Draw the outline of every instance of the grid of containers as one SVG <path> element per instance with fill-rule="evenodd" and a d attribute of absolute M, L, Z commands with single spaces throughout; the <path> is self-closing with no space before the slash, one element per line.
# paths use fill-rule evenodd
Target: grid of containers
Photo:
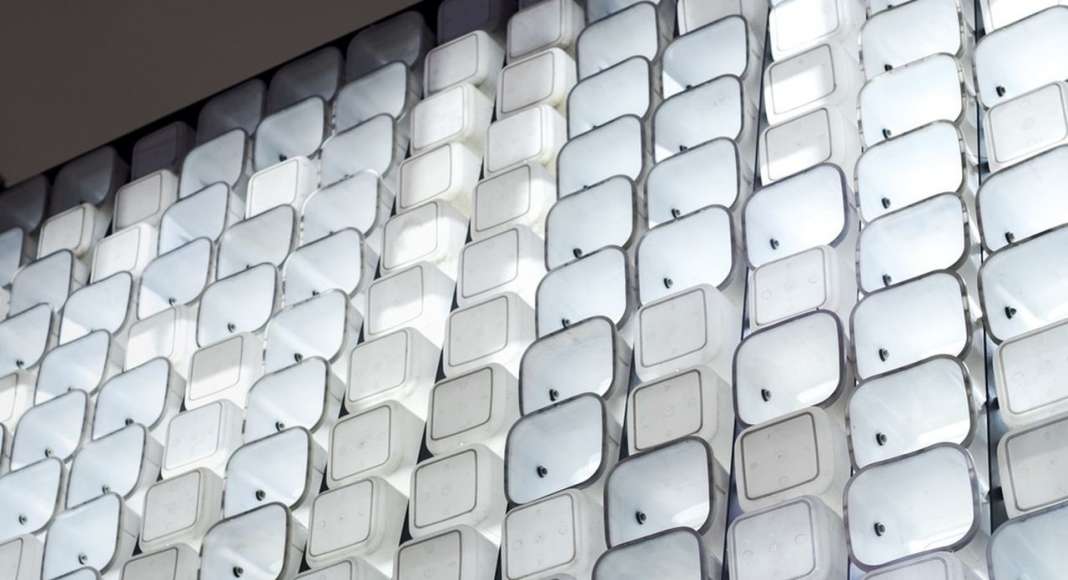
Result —
<path fill-rule="evenodd" d="M 720 578 L 1055 578 L 1065 560 L 1057 540 L 1068 526 L 1064 392 L 1068 205 L 1057 192 L 1068 139 L 1062 40 L 1068 9 L 1042 0 L 963 0 L 677 0 L 442 1 L 433 33 L 418 12 L 403 13 L 357 32 L 345 50 L 322 48 L 207 100 L 194 128 L 177 121 L 139 139 L 128 163 L 109 145 L 0 193 L 0 560 L 12 579 L 379 579 Z M 991 506 L 1003 502 L 1007 518 L 992 534 Z"/>

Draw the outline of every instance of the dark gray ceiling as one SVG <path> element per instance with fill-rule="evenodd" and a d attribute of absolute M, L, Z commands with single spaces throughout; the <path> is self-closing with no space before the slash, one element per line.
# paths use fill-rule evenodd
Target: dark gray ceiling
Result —
<path fill-rule="evenodd" d="M 10 184 L 51 167 L 189 105 L 238 82 L 401 9 L 416 4 L 417 0 L 305 0 L 298 2 L 275 0 L 109 0 L 86 2 L 52 2 L 10 0 L 0 12 L 0 172 Z"/>

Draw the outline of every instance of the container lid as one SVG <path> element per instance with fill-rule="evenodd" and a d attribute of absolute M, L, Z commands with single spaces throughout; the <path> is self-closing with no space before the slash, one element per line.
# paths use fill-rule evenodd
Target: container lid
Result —
<path fill-rule="evenodd" d="M 393 192 L 388 190 L 379 177 L 370 172 L 362 172 L 353 176 L 322 188 L 313 193 L 307 200 L 303 208 L 302 227 L 302 242 L 306 244 L 347 228 L 354 228 L 363 234 L 368 234 L 378 221 L 386 199 L 392 204 Z"/>
<path fill-rule="evenodd" d="M 198 299 L 206 286 L 211 280 L 213 261 L 213 245 L 210 239 L 198 238 L 186 244 L 158 257 L 148 264 L 142 274 L 139 292 L 137 318 L 142 320 L 175 306 L 188 304 Z"/>
<path fill-rule="evenodd" d="M 844 71 L 857 68 L 854 60 L 835 50 L 830 45 L 822 44 L 770 65 L 766 71 L 764 91 L 767 115 L 773 123 L 780 123 L 826 105 L 834 105 L 836 91 L 855 91 L 856 87 L 844 86 L 857 75 L 841 75 Z M 842 61 L 848 64 L 842 67 Z"/>
<path fill-rule="evenodd" d="M 975 259 L 964 201 L 955 194 L 943 194 L 884 215 L 871 223 L 861 232 L 858 245 L 857 265 L 858 277 L 862 291 L 870 292 L 883 287 L 907 281 L 937 270 L 956 270 L 970 258 Z"/>
<path fill-rule="evenodd" d="M 151 472 L 155 465 L 148 465 L 149 453 L 149 440 L 144 426 L 133 424 L 107 436 L 87 443 L 74 457 L 71 467 L 66 500 L 67 506 L 75 506 L 106 493 L 113 492 L 124 498 L 129 497 L 145 479 L 147 471 L 150 477 L 156 475 Z"/>
<path fill-rule="evenodd" d="M 955 550 L 968 543 L 979 528 L 979 508 L 978 487 L 971 458 L 966 451 L 954 445 L 940 444 L 895 460 L 872 465 L 858 472 L 845 488 L 846 523 L 852 560 L 867 570 L 929 551 Z"/>
<path fill-rule="evenodd" d="M 77 569 L 83 565 L 98 570 L 105 570 L 117 560 L 123 557 L 119 552 L 126 526 L 125 521 L 127 514 L 121 498 L 113 493 L 108 493 L 65 512 L 56 518 L 48 531 L 42 568 L 42 577 L 53 578 Z"/>
<path fill-rule="evenodd" d="M 937 120 L 955 121 L 966 114 L 965 103 L 966 96 L 961 69 L 956 59 L 948 54 L 935 54 L 893 70 L 870 80 L 858 94 L 858 106 L 863 120 L 862 135 L 866 145 L 870 146 Z"/>
<path fill-rule="evenodd" d="M 207 577 L 218 578 L 240 575 L 249 580 L 274 580 L 280 577 L 289 566 L 291 537 L 294 533 L 292 520 L 285 507 L 280 504 L 275 503 L 219 521 L 205 534 L 201 551 L 200 572 Z M 234 574 L 235 568 L 240 568 L 241 574 Z"/>
<path fill-rule="evenodd" d="M 851 324 L 857 373 L 860 378 L 866 378 L 911 364 L 936 355 L 962 356 L 971 345 L 972 332 L 964 286 L 960 279 L 951 272 L 939 271 L 893 287 L 875 291 L 858 303 L 851 316 Z"/>
<path fill-rule="evenodd" d="M 665 48 L 662 57 L 664 94 L 666 98 L 723 75 L 743 76 L 748 72 L 750 53 L 748 24 L 743 17 L 736 15 L 726 17 L 683 34 Z"/>
<path fill-rule="evenodd" d="M 818 408 L 809 408 L 747 429 L 738 436 L 735 449 L 739 492 L 742 503 L 749 508 L 766 506 L 788 497 L 806 494 L 822 494 L 830 490 L 832 483 L 848 474 L 849 467 L 847 458 L 838 456 L 835 437 L 842 437 L 832 431 L 833 424 L 826 412 Z"/>
<path fill-rule="evenodd" d="M 304 499 L 319 491 L 308 487 L 314 470 L 318 468 L 312 456 L 312 442 L 308 431 L 298 426 L 246 444 L 234 451 L 227 464 L 223 502 L 225 516 L 240 514 L 271 502 L 278 502 L 291 509 Z"/>
<path fill-rule="evenodd" d="M 265 105 L 266 83 L 259 79 L 252 79 L 215 95 L 210 98 L 201 108 L 196 125 L 197 129 L 196 134 L 198 145 L 234 129 L 240 129 L 249 134 L 253 133 L 264 113 Z"/>
<path fill-rule="evenodd" d="M 523 416 L 509 432 L 505 454 L 505 489 L 510 501 L 521 504 L 530 502 L 567 488 L 584 486 L 599 478 L 612 461 L 608 454 L 611 450 L 608 420 L 603 402 L 595 395 L 585 394 Z"/>
<path fill-rule="evenodd" d="M 310 430 L 317 428 L 326 417 L 327 399 L 334 394 L 329 391 L 329 364 L 321 357 L 311 357 L 299 363 L 263 376 L 250 389 L 246 405 L 245 440 L 251 441 L 268 436 L 289 427 L 300 427 Z"/>
<path fill-rule="evenodd" d="M 0 322 L 0 373 L 0 377 L 17 371 L 31 369 L 39 362 L 49 347 L 52 335 L 53 315 L 51 308 L 46 304 L 39 304 L 20 313 L 12 315 Z"/>
<path fill-rule="evenodd" d="M 770 262 L 821 245 L 835 245 L 847 236 L 853 226 L 849 197 L 850 193 L 841 169 L 827 163 L 764 187 L 750 197 L 743 210 L 744 231 L 749 267 L 756 268 Z"/>
<path fill-rule="evenodd" d="M 488 489 L 484 482 L 489 481 L 485 472 L 500 471 L 500 463 L 496 456 L 485 453 L 485 447 L 468 446 L 451 454 L 426 460 L 416 466 L 412 476 L 412 488 L 409 521 L 415 530 L 427 530 L 464 515 L 474 513 L 484 504 L 491 501 L 491 495 L 499 492 L 499 488 Z"/>
<path fill-rule="evenodd" d="M 134 282 L 133 277 L 129 272 L 120 272 L 93 284 L 85 286 L 71 294 L 64 308 L 60 333 L 60 342 L 65 343 L 85 335 L 94 330 L 102 329 L 114 334 L 119 332 L 130 320 L 130 308 L 133 297 Z"/>
<path fill-rule="evenodd" d="M 812 406 L 829 406 L 838 400 L 852 380 L 847 364 L 847 344 L 838 317 L 827 311 L 816 311 L 754 332 L 742 341 L 735 353 L 733 371 L 738 418 L 746 424 L 755 425 Z"/>
<path fill-rule="evenodd" d="M 198 536 L 205 531 L 205 527 L 215 522 L 203 518 L 202 507 L 214 501 L 220 504 L 212 510 L 216 517 L 221 510 L 221 492 L 217 490 L 213 496 L 209 491 L 210 479 L 215 478 L 217 487 L 222 485 L 217 476 L 203 469 L 196 469 L 160 481 L 152 485 L 146 490 L 140 540 L 143 547 L 149 549 L 161 544 L 169 543 L 168 539 L 178 539 L 185 532 Z M 193 529 L 200 526 L 199 533 Z"/>
<path fill-rule="evenodd" d="M 398 439 L 400 420 L 396 406 L 386 403 L 341 418 L 333 427 L 330 440 L 329 475 L 332 485 L 336 482 L 344 482 L 387 465 L 392 457 L 403 446 L 412 446 L 407 442 Z"/>
<path fill-rule="evenodd" d="M 645 169 L 644 130 L 640 119 L 632 115 L 626 115 L 605 123 L 597 128 L 572 139 L 560 149 L 557 161 L 557 190 L 560 197 L 580 191 L 616 175 L 628 177 L 633 181 L 640 178 Z"/>
<path fill-rule="evenodd" d="M 28 232 L 33 232 L 38 228 L 44 218 L 46 203 L 49 197 L 49 181 L 44 175 L 37 175 L 15 184 L 0 192 L 0 231 L 7 230 L 15 227 L 19 227 Z"/>
<path fill-rule="evenodd" d="M 742 141 L 747 124 L 746 119 L 747 109 L 741 79 L 731 75 L 724 75 L 677 94 L 662 102 L 654 114 L 654 154 L 658 162 L 715 138 L 729 138 Z"/>
<path fill-rule="evenodd" d="M 845 543 L 841 520 L 825 505 L 814 497 L 805 496 L 740 516 L 731 525 L 728 532 L 727 558 L 731 577 L 737 580 L 754 580 L 798 578 L 832 578 L 845 576 Z"/>
<path fill-rule="evenodd" d="M 110 374 L 109 364 L 112 350 L 112 336 L 105 330 L 96 330 L 80 338 L 54 348 L 45 355 L 38 373 L 35 394 L 35 402 L 42 402 L 63 394 L 70 390 L 76 389 L 94 393 L 103 380 Z"/>
<path fill-rule="evenodd" d="M 1068 197 L 1062 195 L 1060 187 L 1068 177 L 1068 146 L 1061 146 L 991 175 L 985 179 L 976 199 L 979 226 L 983 233 L 983 243 L 987 250 L 992 252 L 1068 222 Z"/>
<path fill-rule="evenodd" d="M 729 210 L 721 206 L 712 206 L 660 225 L 646 233 L 638 244 L 638 277 L 640 302 L 645 303 L 658 300 L 670 294 L 702 284 L 722 288 L 730 282 L 736 266 L 736 256 L 733 221 Z"/>
<path fill-rule="evenodd" d="M 1068 99 L 1068 88 L 1061 82 L 1044 86 L 994 108 L 987 114 L 985 130 L 989 132 L 990 164 L 997 169 L 1022 161 L 1053 146 L 1062 144 L 1068 135 L 1068 114 L 1065 110 L 1065 103 Z"/>
<path fill-rule="evenodd" d="M 701 439 L 689 437 L 629 457 L 621 461 L 609 474 L 604 492 L 606 540 L 611 547 L 679 526 L 687 527 L 702 534 L 712 525 L 714 513 L 720 508 L 713 505 L 716 501 L 714 489 L 712 455 L 710 447 Z"/>
<path fill-rule="evenodd" d="M 213 241 L 218 240 L 226 228 L 229 216 L 242 212 L 242 207 L 232 207 L 232 192 L 226 183 L 216 182 L 173 204 L 164 212 L 160 223 L 158 251 L 160 255 L 167 253 L 197 238 L 203 237 Z"/>
<path fill-rule="evenodd" d="M 596 316 L 544 336 L 529 347 L 523 356 L 519 379 L 520 408 L 524 415 L 581 394 L 589 392 L 606 398 L 617 381 L 629 381 L 629 365 L 621 362 L 629 356 L 612 322 L 605 317 Z"/>
<path fill-rule="evenodd" d="M 1067 363 L 1062 354 L 1068 346 L 1068 321 L 1047 326 L 1004 342 L 994 353 L 995 384 L 1001 402 L 1000 411 L 1005 422 L 1012 427 L 1037 421 L 1055 415 L 1068 408 L 1068 386 L 1058 378 L 1068 373 Z"/>
<path fill-rule="evenodd" d="M 622 116 L 633 115 L 643 119 L 651 112 L 657 99 L 653 92 L 657 85 L 652 76 L 652 65 L 648 59 L 635 55 L 584 79 L 570 91 L 567 104 L 569 136 L 572 140 L 581 135 Z"/>
<path fill-rule="evenodd" d="M 608 4 L 595 4 L 587 7 L 587 21 L 591 23 L 578 37 L 576 48 L 579 78 L 583 79 L 612 66 L 632 56 L 643 56 L 651 61 L 658 58 L 661 47 L 660 19 L 656 5 L 650 2 L 641 2 L 612 12 Z"/>
<path fill-rule="evenodd" d="M 74 390 L 43 403 L 38 404 L 26 411 L 20 420 L 12 443 L 11 456 L 11 467 L 15 470 L 48 457 L 56 457 L 67 461 L 81 445 L 86 422 L 89 417 L 89 396 L 85 391 Z"/>
<path fill-rule="evenodd" d="M 169 394 L 177 378 L 172 372 L 172 364 L 165 358 L 156 358 L 113 377 L 100 388 L 97 398 L 93 424 L 93 438 L 95 439 L 119 430 L 128 423 L 137 423 L 153 429 L 163 417 Z"/>
<path fill-rule="evenodd" d="M 990 108 L 1042 86 L 1068 78 L 1068 69 L 1063 62 L 1051 56 L 1068 50 L 1068 39 L 1062 33 L 1068 22 L 1068 7 L 1054 6 L 1017 21 L 1014 25 L 994 30 L 983 37 L 976 47 L 974 57 L 978 80 L 978 94 L 983 104 Z M 1019 14 L 1035 11 L 1034 2 L 1023 2 Z M 1043 7 L 1051 5 L 1047 2 L 1042 2 Z M 1010 2 L 997 2 L 999 6 Z"/>
<path fill-rule="evenodd" d="M 197 343 L 201 346 L 208 346 L 242 332 L 256 332 L 265 326 L 275 309 L 279 283 L 277 271 L 272 264 L 262 263 L 218 280 L 207 287 L 202 294 L 197 315 Z"/>
<path fill-rule="evenodd" d="M 863 576 L 862 580 L 913 580 L 917 578 L 922 578 L 930 580 L 972 580 L 972 574 L 955 554 L 947 552 L 938 552 L 901 562 L 896 565 L 886 567 Z"/>
<path fill-rule="evenodd" d="M 163 465 L 164 470 L 176 471 L 228 448 L 233 442 L 227 438 L 227 430 L 232 430 L 229 422 L 235 419 L 239 420 L 240 408 L 227 400 L 217 400 L 206 405 L 182 412 L 175 416 L 169 424 Z"/>
<path fill-rule="evenodd" d="M 459 439 L 468 444 L 486 439 L 489 434 L 508 427 L 507 422 L 514 418 L 514 414 L 506 414 L 506 402 L 511 381 L 505 369 L 496 365 L 489 365 L 461 375 L 451 377 L 436 384 L 431 391 L 426 436 L 429 447 L 436 453 L 441 453 L 441 447 L 448 439 Z"/>
<path fill-rule="evenodd" d="M 341 78 L 342 54 L 336 47 L 326 47 L 287 62 L 278 69 L 271 78 L 266 99 L 267 112 L 273 112 L 312 96 L 317 96 L 326 101 L 333 99 Z"/>
<path fill-rule="evenodd" d="M 861 156 L 856 167 L 857 194 L 862 217 L 869 222 L 897 209 L 903 208 L 945 192 L 956 192 L 966 184 L 966 168 L 960 133 L 954 125 L 947 121 L 937 121 L 870 147 Z M 991 175 L 991 181 L 1001 174 Z"/>
<path fill-rule="evenodd" d="M 628 247 L 640 234 L 638 199 L 633 182 L 628 177 L 616 176 L 560 199 L 551 209 L 546 219 L 546 238 L 545 255 L 546 267 L 551 270 L 608 246 Z M 587 227 L 595 223 L 597 227 Z"/>
<path fill-rule="evenodd" d="M 711 205 L 733 208 L 743 194 L 743 190 L 747 185 L 742 175 L 742 166 L 737 145 L 730 139 L 720 138 L 692 148 L 673 156 L 654 166 L 649 172 L 645 185 L 649 226 L 653 227 Z"/>
<path fill-rule="evenodd" d="M 307 544 L 307 556 L 314 558 L 326 558 L 365 543 L 374 542 L 373 533 L 376 525 L 376 496 L 381 493 L 382 483 L 373 479 L 365 479 L 345 486 L 321 493 L 314 501 L 312 515 L 312 524 Z"/>
<path fill-rule="evenodd" d="M 186 156 L 180 172 L 179 198 L 187 197 L 214 183 L 221 182 L 232 188 L 236 186 L 245 173 L 249 148 L 249 134 L 243 129 L 237 128 L 226 132 L 192 149 Z"/>
<path fill-rule="evenodd" d="M 323 184 L 331 184 L 363 171 L 370 171 L 381 176 L 387 175 L 398 161 L 395 156 L 398 148 L 394 117 L 381 113 L 351 128 L 337 133 L 325 141 L 322 146 L 320 179 Z"/>
<path fill-rule="evenodd" d="M 634 363 L 638 368 L 638 374 L 648 380 L 658 373 L 645 371 L 662 365 L 673 365 L 669 371 L 695 364 L 708 364 L 718 355 L 729 356 L 730 352 L 726 347 L 736 339 L 729 320 L 737 314 L 730 312 L 726 299 L 716 289 L 706 286 L 697 287 L 669 295 L 655 302 L 645 304 L 638 313 L 638 335 L 635 340 L 635 354 Z"/>
<path fill-rule="evenodd" d="M 280 266 L 290 252 L 296 241 L 296 232 L 298 220 L 294 206 L 285 205 L 273 208 L 243 221 L 236 223 L 224 232 L 219 241 L 216 277 L 222 278 L 264 262 Z"/>
<path fill-rule="evenodd" d="M 886 10 L 872 16 L 871 20 L 863 27 L 861 35 L 861 47 L 864 57 L 865 69 L 869 78 L 929 55 L 938 53 L 957 54 L 963 49 L 963 35 L 972 33 L 969 27 L 965 24 L 957 2 L 925 1 L 897 6 L 898 10 Z"/>
<path fill-rule="evenodd" d="M 851 446 L 855 464 L 860 467 L 913 452 L 935 443 L 944 442 L 968 447 L 975 432 L 975 416 L 971 382 L 966 369 L 958 360 L 945 356 L 938 356 L 914 365 L 861 382 L 850 398 L 848 412 Z"/>
<path fill-rule="evenodd" d="M 104 146 L 66 163 L 56 175 L 48 208 L 52 216 L 82 203 L 88 203 L 92 205 L 102 205 L 112 196 L 119 186 L 127 181 L 129 174 L 129 167 L 112 146 Z"/>
<path fill-rule="evenodd" d="M 0 522 L 0 537 L 12 539 L 22 534 L 35 534 L 45 529 L 52 521 L 54 516 L 64 508 L 61 502 L 64 493 L 65 471 L 62 460 L 55 457 L 48 457 L 6 474 L 0 480 L 0 515 L 4 516 Z"/>
<path fill-rule="evenodd" d="M 593 507 L 583 502 L 585 497 L 571 489 L 552 496 L 512 509 L 505 518 L 502 547 L 502 577 L 512 580 L 516 580 L 564 566 L 578 558 L 586 546 L 586 536 L 589 524 L 584 520 L 584 509 Z M 602 544 L 596 549 L 604 549 Z M 599 506 L 592 508 L 599 511 Z"/>
<path fill-rule="evenodd" d="M 544 277 L 537 290 L 537 327 L 539 336 L 564 328 L 575 322 L 594 316 L 605 315 L 618 326 L 626 321 L 633 307 L 630 286 L 630 273 L 625 253 L 619 247 L 607 247 L 587 255 L 580 259 L 555 269 Z"/>
<path fill-rule="evenodd" d="M 335 130 L 341 132 L 360 124 L 376 115 L 386 114 L 399 121 L 412 106 L 415 96 L 412 92 L 412 75 L 408 66 L 402 61 L 393 61 L 350 82 L 340 89 L 334 102 Z"/>
<path fill-rule="evenodd" d="M 1062 417 L 1043 422 L 1030 427 L 1009 432 L 998 443 L 998 465 L 1003 484 L 1006 507 L 1010 517 L 1038 510 L 1068 499 L 1068 472 L 1064 466 L 1064 460 L 1068 455 L 1068 419 Z"/>
<path fill-rule="evenodd" d="M 359 321 L 352 318 L 357 316 L 349 303 L 347 296 L 339 291 L 334 290 L 286 308 L 275 315 L 268 325 L 264 361 L 265 372 L 272 372 L 309 357 L 319 356 L 332 361 L 341 354 L 353 326 L 358 326 Z"/>
<path fill-rule="evenodd" d="M 421 14 L 416 11 L 407 11 L 378 22 L 359 31 L 352 39 L 347 47 L 345 72 L 348 79 L 354 79 L 369 73 L 391 61 L 402 61 L 411 68 L 422 64 L 423 57 L 434 44 L 434 38 Z"/>
<path fill-rule="evenodd" d="M 70 250 L 60 250 L 31 262 L 16 272 L 11 285 L 10 306 L 9 317 L 24 312 L 38 304 L 45 303 L 52 310 L 57 312 L 62 309 L 72 291 L 76 289 L 74 283 L 77 273 L 76 259 Z M 84 282 L 83 277 L 78 282 Z"/>
<path fill-rule="evenodd" d="M 988 550 L 988 556 L 991 572 L 997 578 L 1057 578 L 1068 564 L 1068 556 L 1065 552 L 1062 533 L 1068 523 L 1068 504 L 1060 504 L 1048 509 L 1009 520 L 999 527 L 990 539 Z"/>
<path fill-rule="evenodd" d="M 253 165 L 256 170 L 261 170 L 292 157 L 302 156 L 307 157 L 312 155 L 320 148 L 329 128 L 327 124 L 327 105 L 321 97 L 311 96 L 287 106 L 263 118 L 255 131 L 253 143 Z"/>
<path fill-rule="evenodd" d="M 992 255 L 985 261 L 979 273 L 979 288 L 987 330 L 995 341 L 1000 342 L 1068 317 L 1068 302 L 1065 298 L 1065 287 L 1068 283 L 1068 262 L 1062 251 L 1068 241 L 1068 226 L 1061 226 L 1018 245 L 1014 245 Z"/>
<path fill-rule="evenodd" d="M 620 545 L 607 551 L 598 559 L 593 571 L 593 580 L 643 580 L 654 578 L 665 580 L 704 580 L 710 576 L 702 538 L 688 528 L 677 528 L 661 532 Z M 712 565 L 717 563 L 714 557 Z"/>

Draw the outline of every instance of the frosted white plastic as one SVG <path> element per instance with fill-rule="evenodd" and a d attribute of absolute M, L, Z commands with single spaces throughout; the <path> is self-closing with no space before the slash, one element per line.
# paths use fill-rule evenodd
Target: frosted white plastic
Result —
<path fill-rule="evenodd" d="M 707 285 L 700 285 L 688 290 L 669 295 L 659 300 L 645 304 L 637 313 L 636 334 L 634 345 L 634 366 L 638 379 L 648 381 L 697 365 L 706 365 L 722 377 L 729 376 L 733 352 L 741 337 L 741 320 L 734 307 L 721 292 Z"/>
<path fill-rule="evenodd" d="M 974 216 L 974 197 L 978 184 L 978 174 L 974 161 L 965 150 L 959 130 L 947 121 L 937 121 L 869 147 L 859 159 L 856 168 L 857 195 L 861 219 L 869 222 L 893 211 L 947 192 L 955 192 L 966 202 L 970 217 Z"/>
<path fill-rule="evenodd" d="M 736 439 L 734 454 L 736 468 L 733 473 L 737 481 L 738 499 L 743 511 L 747 512 L 771 506 L 783 501 L 807 495 L 815 496 L 838 514 L 842 508 L 842 491 L 850 475 L 851 468 L 845 435 L 840 422 L 818 407 L 811 407 L 749 428 L 741 432 Z"/>
<path fill-rule="evenodd" d="M 849 343 L 838 317 L 831 312 L 815 311 L 753 332 L 742 341 L 734 354 L 733 381 L 739 420 L 748 425 L 756 425 L 811 406 L 821 406 L 837 417 L 841 417 L 845 398 L 854 383 L 852 369 L 848 359 Z"/>
<path fill-rule="evenodd" d="M 498 544 L 507 504 L 503 490 L 503 465 L 500 457 L 482 445 L 467 445 L 451 454 L 438 456 L 420 463 L 412 473 L 412 492 L 409 502 L 408 519 L 410 532 L 414 538 L 424 537 L 456 525 L 467 525 L 473 527 L 494 543 Z"/>
<path fill-rule="evenodd" d="M 283 205 L 271 209 L 235 224 L 224 232 L 218 241 L 216 277 L 222 278 L 262 263 L 268 263 L 278 267 L 282 264 L 296 245 L 299 222 L 297 213 L 293 206 Z"/>
<path fill-rule="evenodd" d="M 249 388 L 263 375 L 263 340 L 256 334 L 242 332 L 213 343 L 196 351 L 191 355 L 189 377 L 183 405 L 186 410 L 193 409 L 218 400 L 228 400 L 243 409 L 246 405 Z"/>
<path fill-rule="evenodd" d="M 572 53 L 575 43 L 586 22 L 584 7 L 574 0 L 548 0 L 535 3 L 516 12 L 509 20 L 507 27 L 507 55 L 510 62 L 518 60 L 547 49 L 558 48 Z"/>
<path fill-rule="evenodd" d="M 545 248 L 542 239 L 524 224 L 515 226 L 467 244 L 460 253 L 459 272 L 456 294 L 456 301 L 461 308 L 506 292 L 517 294 L 527 305 L 534 305 L 537 286 L 545 274 Z"/>
<path fill-rule="evenodd" d="M 495 97 L 498 87 L 498 79 L 504 60 L 504 49 L 496 39 L 484 30 L 475 30 L 431 49 L 426 56 L 423 87 L 426 97 L 461 83 L 470 83 L 491 98 Z"/>
<path fill-rule="evenodd" d="M 618 422 L 622 423 L 631 366 L 631 350 L 611 321 L 604 317 L 593 317 L 542 337 L 533 343 L 524 354 L 519 372 L 519 403 L 522 414 L 528 414 L 563 400 L 589 392 L 597 395 L 605 400 L 608 411 Z"/>
<path fill-rule="evenodd" d="M 1009 432 L 998 442 L 997 451 L 998 471 L 1001 477 L 1007 514 L 1011 518 L 1034 512 L 1061 502 L 1068 496 L 1063 465 L 1063 459 L 1068 452 L 1063 441 L 1068 427 L 1068 421 L 1061 417 L 1051 419 Z"/>
<path fill-rule="evenodd" d="M 221 476 L 205 468 L 199 468 L 155 483 L 146 491 L 141 523 L 139 545 L 145 553 L 169 546 L 186 545 L 197 551 L 205 534 L 211 526 L 221 518 L 223 484 Z"/>
<path fill-rule="evenodd" d="M 568 488 L 578 488 L 595 501 L 599 499 L 605 475 L 618 458 L 620 428 L 615 419 L 607 415 L 603 401 L 593 394 L 584 394 L 523 416 L 509 432 L 505 456 L 505 491 L 510 503 L 525 504 L 541 499 Z"/>
<path fill-rule="evenodd" d="M 228 400 L 218 400 L 200 407 L 180 413 L 171 420 L 168 429 L 161 473 L 165 480 L 199 468 L 210 470 L 220 477 L 224 476 L 226 463 L 232 453 L 242 442 L 241 432 L 243 410 Z"/>
<path fill-rule="evenodd" d="M 353 483 L 370 476 L 382 477 L 405 496 L 410 495 L 410 479 L 412 470 L 418 462 L 424 424 L 422 420 L 396 402 L 387 401 L 381 404 L 347 416 L 338 421 L 330 431 L 329 452 L 326 475 L 326 485 L 332 489 Z"/>
<path fill-rule="evenodd" d="M 526 164 L 481 181 L 474 190 L 473 207 L 470 218 L 470 233 L 472 240 L 476 241 L 501 233 L 515 225 L 528 226 L 538 237 L 544 237 L 546 215 L 556 200 L 556 184 L 554 176 L 542 165 Z"/>
<path fill-rule="evenodd" d="M 531 106 L 548 105 L 562 114 L 566 114 L 568 96 L 577 79 L 576 65 L 573 58 L 561 48 L 552 48 L 512 62 L 501 71 L 498 90 L 496 96 L 496 104 L 499 117 L 507 117 Z M 563 0 L 549 0 L 546 4 L 559 3 Z M 572 4 L 574 0 L 566 0 Z"/>
<path fill-rule="evenodd" d="M 536 301 L 537 334 L 542 336 L 593 316 L 606 316 L 626 335 L 630 336 L 626 326 L 635 307 L 635 300 L 631 268 L 622 249 L 612 246 L 584 256 L 580 259 L 552 270 L 543 279 L 538 288 Z"/>
<path fill-rule="evenodd" d="M 632 389 L 628 397 L 626 426 L 629 452 L 635 454 L 689 436 L 699 437 L 709 444 L 714 459 L 725 474 L 730 468 L 734 420 L 734 409 L 730 384 L 709 370 L 699 366 L 654 381 L 640 384 Z"/>
<path fill-rule="evenodd" d="M 785 580 L 789 578 L 841 578 L 847 576 L 846 536 L 841 518 L 816 497 L 805 496 L 740 516 L 730 526 L 727 537 L 727 561 L 731 577 L 740 580 Z"/>
<path fill-rule="evenodd" d="M 903 367 L 935 355 L 945 355 L 965 359 L 970 355 L 974 345 L 972 324 L 961 280 L 951 272 L 935 272 L 900 285 L 871 293 L 859 302 L 852 315 L 851 324 L 857 375 L 862 379 Z"/>
<path fill-rule="evenodd" d="M 972 394 L 972 385 L 968 370 L 958 361 L 946 356 L 938 356 L 908 367 L 861 382 L 850 398 L 848 411 L 851 448 L 855 464 L 861 468 L 876 462 L 898 457 L 938 443 L 951 443 L 968 447 L 976 436 L 978 413 Z"/>
<path fill-rule="evenodd" d="M 439 349 L 444 343 L 446 322 L 451 306 L 455 285 L 450 278 L 433 265 L 421 263 L 376 280 L 369 286 L 365 333 L 368 338 L 376 338 L 404 328 L 410 328 L 417 331 Z"/>
<path fill-rule="evenodd" d="M 983 245 L 989 251 L 996 251 L 1018 241 L 1022 241 L 1049 229 L 1068 223 L 1068 198 L 1060 194 L 1058 186 L 1068 176 L 1060 174 L 1068 157 L 1068 147 L 1058 147 L 1048 152 L 1038 155 L 1014 168 L 1005 170 L 987 178 L 979 192 L 976 202 L 979 226 L 982 231 Z"/>
<path fill-rule="evenodd" d="M 515 376 L 499 365 L 492 364 L 464 374 L 445 379 L 435 385 L 431 391 L 427 415 L 426 448 L 435 455 L 449 454 L 474 442 L 483 445 L 499 456 L 503 456 L 507 433 L 519 416 L 519 407 L 516 394 L 517 387 Z"/>
<path fill-rule="evenodd" d="M 845 490 L 846 520 L 852 561 L 866 569 L 893 563 L 901 559 L 939 550 L 952 551 L 969 566 L 981 569 L 988 536 L 980 524 L 980 503 L 978 486 L 971 458 L 963 449 L 952 445 L 943 444 L 888 462 L 875 464 L 857 473 Z"/>
<path fill-rule="evenodd" d="M 1068 236 L 1068 227 L 1062 226 L 994 254 L 984 264 L 980 271 L 980 284 L 985 323 L 989 334 L 998 343 L 1065 318 L 1068 307 L 1062 288 L 1065 280 L 1064 273 L 1068 263 L 1060 258 L 1060 250 Z"/>

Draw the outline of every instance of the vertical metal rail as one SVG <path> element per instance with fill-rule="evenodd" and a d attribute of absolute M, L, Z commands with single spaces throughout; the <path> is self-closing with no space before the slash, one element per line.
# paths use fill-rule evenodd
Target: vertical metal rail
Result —
<path fill-rule="evenodd" d="M 1007 431 L 999 410 L 993 365 L 993 358 L 996 346 L 987 334 L 984 326 L 982 333 L 984 344 L 984 353 L 987 399 L 985 408 L 988 449 L 988 461 L 990 489 L 988 493 L 990 512 L 990 534 L 1008 519 L 1001 489 L 1000 475 L 997 468 L 997 445 Z M 977 97 L 976 117 L 979 153 L 978 184 L 980 188 L 990 174 L 985 141 L 985 128 L 982 122 L 984 110 Z M 976 47 L 986 33 L 981 0 L 973 0 L 975 15 L 974 37 Z M 980 251 L 980 261 L 984 263 L 988 256 L 987 251 L 981 246 Z M 978 74 L 973 59 L 973 74 L 977 84 Z"/>

